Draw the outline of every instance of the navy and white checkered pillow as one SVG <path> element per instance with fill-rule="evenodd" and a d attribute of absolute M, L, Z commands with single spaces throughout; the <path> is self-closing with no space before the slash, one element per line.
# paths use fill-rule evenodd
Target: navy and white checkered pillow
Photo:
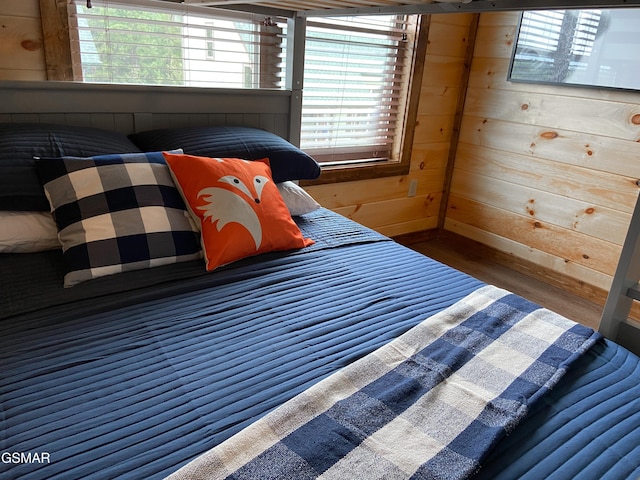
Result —
<path fill-rule="evenodd" d="M 199 232 L 191 220 L 181 196 L 174 184 L 161 152 L 105 155 L 87 158 L 68 157 L 38 160 L 36 164 L 57 225 L 67 271 L 64 280 L 65 288 L 101 276 L 201 258 Z"/>

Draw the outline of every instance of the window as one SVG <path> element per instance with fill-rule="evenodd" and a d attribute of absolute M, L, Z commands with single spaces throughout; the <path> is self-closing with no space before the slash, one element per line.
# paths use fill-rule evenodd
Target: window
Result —
<path fill-rule="evenodd" d="M 522 17 L 519 34 L 516 58 L 523 61 L 516 62 L 512 73 L 513 77 L 526 76 L 539 81 L 560 82 L 573 73 L 585 69 L 586 65 L 581 59 L 589 56 L 593 48 L 600 21 L 601 10 L 575 11 L 554 10 L 548 11 L 531 12 Z"/>
<path fill-rule="evenodd" d="M 425 55 L 427 30 L 419 28 L 422 17 L 415 15 L 386 15 L 328 18 L 307 18 L 304 65 L 286 65 L 292 51 L 287 44 L 290 19 L 198 6 L 192 3 L 104 0 L 93 2 L 93 8 L 86 8 L 80 1 L 69 4 L 72 51 L 75 79 L 87 82 L 234 88 L 291 88 L 287 83 L 303 69 L 302 104 L 294 104 L 291 111 L 301 111 L 301 118 L 292 118 L 292 125 L 300 124 L 300 146 L 320 161 L 325 171 L 320 181 L 338 181 L 408 173 L 411 142 L 420 85 L 422 63 L 414 60 Z"/>
<path fill-rule="evenodd" d="M 616 88 L 640 90 L 639 63 L 637 26 L 640 19 L 640 9 L 589 9 L 585 10 L 559 10 L 526 12 L 522 14 L 518 36 L 512 57 L 509 79 L 515 81 Z"/>
<path fill-rule="evenodd" d="M 307 22 L 301 131 L 301 147 L 327 167 L 348 165 L 357 166 L 363 162 L 387 161 L 399 162 L 400 158 L 407 105 L 417 27 L 417 17 L 392 15 L 327 18 L 309 18 Z"/>
<path fill-rule="evenodd" d="M 238 12 L 231 13 L 207 8 L 167 3 L 167 6 L 137 1 L 134 6 L 109 0 L 88 9 L 77 2 L 74 12 L 78 50 L 74 56 L 79 62 L 74 69 L 76 79 L 87 82 L 239 88 L 284 88 L 284 68 L 280 54 L 286 47 L 286 18 L 271 18 Z"/>

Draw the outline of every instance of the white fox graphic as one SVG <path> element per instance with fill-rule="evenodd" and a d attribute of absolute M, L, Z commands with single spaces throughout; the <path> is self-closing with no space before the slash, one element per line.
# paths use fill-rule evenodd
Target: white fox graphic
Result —
<path fill-rule="evenodd" d="M 228 223 L 237 223 L 243 226 L 252 235 L 257 251 L 262 243 L 262 228 L 258 214 L 254 208 L 260 204 L 264 186 L 271 180 L 267 177 L 259 175 L 247 180 L 252 182 L 253 191 L 238 177 L 231 175 L 220 177 L 217 182 L 232 186 L 235 191 L 219 187 L 209 187 L 202 189 L 197 196 L 204 199 L 208 204 L 196 208 L 204 211 L 204 217 L 216 225 L 217 230 L 221 231 Z"/>

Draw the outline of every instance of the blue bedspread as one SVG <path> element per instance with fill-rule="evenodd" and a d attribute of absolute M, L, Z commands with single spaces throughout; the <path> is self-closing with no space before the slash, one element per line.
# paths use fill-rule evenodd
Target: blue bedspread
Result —
<path fill-rule="evenodd" d="M 55 254 L 0 257 L 0 424 L 0 479 L 49 480 L 92 479 L 156 480 L 166 477 L 321 380 L 389 342 L 484 285 L 479 281 L 423 256 L 324 209 L 298 220 L 305 234 L 318 242 L 311 249 L 262 255 L 207 274 L 202 265 L 184 264 L 113 276 L 77 289 L 62 289 L 63 270 Z M 640 470 L 640 359 L 610 342 L 600 341 L 576 362 L 555 389 L 535 403 L 532 413 L 498 447 L 479 473 L 488 479 L 532 478 L 559 478 L 604 479 L 639 478 Z"/>
<path fill-rule="evenodd" d="M 427 319 L 400 337 L 317 384 L 173 475 L 171 480 L 320 478 L 327 479 L 423 478 L 452 480 L 467 478 L 479 469 L 483 458 L 505 434 L 511 432 L 528 411 L 530 405 L 556 385 L 568 367 L 600 338 L 599 334 L 505 291 L 487 285 L 447 309 Z"/>
<path fill-rule="evenodd" d="M 313 249 L 264 255 L 206 275 L 201 265 L 195 276 L 169 281 L 162 266 L 162 282 L 126 292 L 121 285 L 116 293 L 75 300 L 71 305 L 58 305 L 0 320 L 0 451 L 49 453 L 49 463 L 0 463 L 0 479 L 161 479 L 318 381 L 414 327 L 418 319 L 442 310 L 478 287 L 481 283 L 329 212 L 319 212 L 299 223 L 318 244 Z M 44 296 L 48 302 L 55 288 Z"/>

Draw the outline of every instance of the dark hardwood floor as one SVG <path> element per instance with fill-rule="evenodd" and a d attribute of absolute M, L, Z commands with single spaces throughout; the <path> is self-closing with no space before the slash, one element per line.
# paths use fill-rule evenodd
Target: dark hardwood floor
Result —
<path fill-rule="evenodd" d="M 477 243 L 451 233 L 445 232 L 428 237 L 409 236 L 396 238 L 396 241 L 447 265 L 469 274 L 485 282 L 508 290 L 573 320 L 597 330 L 602 310 L 602 306 L 512 268 L 503 262 L 497 261 L 493 255 L 487 253 L 487 247 L 479 249 Z"/>

